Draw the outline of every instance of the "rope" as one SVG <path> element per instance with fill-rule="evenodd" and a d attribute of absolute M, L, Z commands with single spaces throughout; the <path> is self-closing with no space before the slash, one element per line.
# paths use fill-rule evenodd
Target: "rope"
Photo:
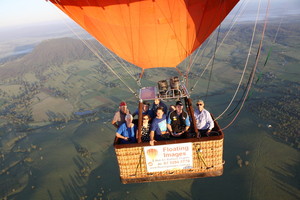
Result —
<path fill-rule="evenodd" d="M 94 50 L 97 49 L 96 47 L 91 44 L 90 44 L 86 41 L 82 39 L 82 37 L 77 34 L 66 22 L 64 19 L 64 22 L 69 29 L 79 40 L 85 44 L 88 49 L 102 62 L 115 76 L 128 88 L 130 92 L 131 92 L 136 96 L 137 96 L 135 92 L 133 90 L 124 80 L 124 79 L 119 76 L 113 69 L 99 54 L 100 50 Z M 130 74 L 120 62 L 113 56 L 112 55 L 110 51 L 108 51 L 106 47 L 105 47 L 100 43 L 99 43 L 100 45 L 104 47 L 104 48 L 110 55 L 111 56 L 116 60 L 123 69 L 130 75 Z M 57 1 L 59 0 L 55 0 L 56 3 L 60 5 L 61 4 Z M 59 13 L 61 14 L 60 11 Z M 135 80 L 134 77 L 133 79 Z"/>
<path fill-rule="evenodd" d="M 283 17 L 282 17 L 277 29 L 275 36 L 273 42 L 272 40 L 273 45 L 275 44 L 279 30 L 281 26 L 283 19 Z M 273 46 L 271 46 L 267 56 L 265 62 L 263 66 L 264 67 L 266 66 L 270 56 L 273 49 Z M 263 73 L 262 71 L 261 71 L 255 83 L 257 84 L 261 77 L 262 77 Z"/>
<path fill-rule="evenodd" d="M 198 48 L 197 49 L 191 63 L 186 71 L 186 77 L 187 81 L 186 82 L 188 81 L 188 77 L 191 70 L 194 65 L 196 58 L 199 58 L 200 56 L 200 63 L 199 65 L 201 66 L 202 61 L 204 54 L 206 50 L 206 49 L 212 40 L 215 34 L 215 31 L 210 38 L 209 36 L 209 39 L 207 43 L 205 45 L 203 49 L 200 54 L 201 55 L 198 55 L 202 46 L 202 45 Z M 188 87 L 188 84 L 185 85 Z M 189 56 L 192 57 L 192 56 L 193 55 Z"/>
<path fill-rule="evenodd" d="M 139 75 L 139 77 L 137 81 L 139 86 L 140 86 L 140 89 L 142 87 L 141 82 L 141 80 L 143 76 L 145 71 L 144 70 L 143 68 L 142 71 Z"/>
<path fill-rule="evenodd" d="M 276 40 L 279 30 L 280 26 L 281 28 L 281 22 L 282 24 L 283 17 L 282 17 L 278 27 L 274 38 L 272 42 L 274 45 Z M 273 46 L 271 46 L 267 56 L 264 64 L 263 67 L 265 67 L 270 56 L 273 48 Z M 263 75 L 263 71 L 261 71 L 258 75 L 257 80 L 256 78 L 255 84 L 257 84 L 260 80 Z M 254 93 L 253 89 L 249 94 L 246 100 L 246 101 L 249 100 Z M 228 116 L 232 114 L 236 109 L 241 102 L 242 101 L 242 97 L 239 102 L 232 112 L 227 115 Z M 243 97 L 245 93 L 246 92 L 244 92 Z"/>
<path fill-rule="evenodd" d="M 114 55 L 116 54 L 111 53 L 111 51 L 109 50 L 99 42 L 98 42 L 106 51 L 119 65 L 120 66 L 128 73 L 133 80 L 137 81 L 137 85 L 141 87 L 141 86 L 134 75 L 133 69 L 131 72 L 128 68 L 124 62 L 123 59 L 117 59 L 119 58 Z M 96 47 L 95 47 L 93 43 L 91 43 L 93 48 L 96 49 L 98 48 Z"/>
<path fill-rule="evenodd" d="M 239 114 L 241 111 L 243 107 L 248 95 L 252 85 L 252 80 L 253 82 L 255 72 L 257 67 L 260 55 L 263 41 L 266 28 L 267 24 L 267 20 L 269 12 L 270 2 L 270 0 L 268 0 L 268 4 L 266 12 L 265 20 L 264 21 L 264 25 L 260 42 L 256 58 L 256 61 L 251 74 L 250 78 L 250 82 L 248 88 L 247 86 L 247 91 L 241 106 L 234 118 L 227 126 L 222 129 L 223 130 L 224 130 L 231 126 L 236 119 Z M 261 0 L 259 2 L 259 6 L 261 2 Z"/>
<path fill-rule="evenodd" d="M 142 157 L 143 153 L 144 155 L 143 148 L 142 146 L 141 149 L 141 153 L 139 158 L 139 162 L 136 168 L 135 175 L 137 175 L 137 171 L 140 166 L 141 169 Z"/>
<path fill-rule="evenodd" d="M 260 4 L 259 2 L 259 4 L 256 16 L 255 24 L 254 24 L 252 36 L 251 41 L 249 47 L 248 53 L 244 67 L 241 77 L 235 92 L 230 102 L 226 108 L 215 120 L 217 120 L 223 116 L 227 111 L 230 107 L 236 97 L 237 94 L 242 83 L 242 81 L 244 77 L 248 64 L 251 53 L 254 40 L 256 30 L 259 16 Z"/>
<path fill-rule="evenodd" d="M 219 37 L 220 33 L 221 26 L 219 26 L 218 31 L 217 37 L 216 41 L 215 48 L 213 56 L 212 66 L 210 72 L 208 83 L 205 97 L 205 101 L 206 101 L 208 93 L 211 80 L 213 68 L 214 67 L 214 63 L 215 59 L 216 51 L 218 44 Z"/>
<path fill-rule="evenodd" d="M 183 77 L 183 74 L 177 67 L 175 68 L 179 75 L 179 76 Z"/>
<path fill-rule="evenodd" d="M 244 97 L 245 97 L 246 91 L 246 87 L 247 89 L 250 83 L 251 76 L 249 76 L 247 83 L 242 96 L 241 97 L 239 101 L 234 108 L 229 114 L 226 115 L 229 116 L 230 116 L 238 107 L 241 103 Z M 252 96 L 250 95 L 252 94 L 248 95 L 248 97 Z M 250 74 L 251 74 L 254 72 L 252 71 Z M 246 101 L 248 99 L 247 97 Z"/>
<path fill-rule="evenodd" d="M 245 8 L 249 0 L 245 1 L 247 2 L 246 4 L 242 4 L 241 7 L 244 6 L 241 10 L 239 14 L 236 17 L 235 15 L 235 19 L 234 19 L 232 24 L 231 24 L 230 28 L 227 32 L 217 49 L 216 52 L 217 53 L 220 48 L 223 44 L 225 40 L 228 36 L 232 29 L 236 23 L 238 18 L 240 17 L 241 13 L 243 13 L 245 10 Z M 190 93 L 190 95 L 198 83 L 200 79 L 203 75 L 212 61 L 213 57 L 212 57 L 207 64 L 206 67 L 205 67 L 200 75 L 199 80 L 198 78 L 194 85 L 191 89 Z"/>
<path fill-rule="evenodd" d="M 271 55 L 272 49 L 273 51 L 273 46 L 271 46 L 269 50 L 264 64 L 263 67 L 266 67 L 267 61 L 268 63 L 269 58 Z M 276 40 L 279 30 L 280 26 L 281 28 L 281 22 L 282 24 L 283 17 L 282 17 L 278 27 L 273 41 L 272 42 L 274 45 Z M 263 69 L 258 75 L 257 80 L 256 78 L 255 84 L 257 84 L 259 82 L 263 75 Z M 249 100 L 252 95 L 254 94 L 254 93 L 253 89 L 248 96 L 247 100 Z"/>
<path fill-rule="evenodd" d="M 210 166 L 209 168 L 203 157 L 201 153 L 202 151 L 200 147 L 200 145 L 197 145 L 196 147 L 196 151 L 198 159 L 198 160 L 203 162 L 207 170 L 208 168 L 209 170 Z"/>

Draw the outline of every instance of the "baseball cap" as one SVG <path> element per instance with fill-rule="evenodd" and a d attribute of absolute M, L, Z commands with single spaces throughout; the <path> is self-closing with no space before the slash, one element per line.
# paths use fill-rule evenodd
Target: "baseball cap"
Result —
<path fill-rule="evenodd" d="M 177 101 L 176 103 L 176 107 L 178 105 L 183 106 L 183 103 L 181 101 Z"/>
<path fill-rule="evenodd" d="M 127 106 L 126 102 L 122 101 L 119 105 L 120 106 Z"/>

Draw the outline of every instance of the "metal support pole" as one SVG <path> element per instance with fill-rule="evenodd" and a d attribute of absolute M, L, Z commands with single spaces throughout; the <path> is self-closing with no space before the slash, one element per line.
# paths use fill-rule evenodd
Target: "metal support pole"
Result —
<path fill-rule="evenodd" d="M 192 100 L 190 98 L 186 97 L 185 100 L 186 108 L 192 120 L 193 127 L 196 134 L 196 137 L 199 138 L 200 138 L 199 132 L 197 128 L 196 122 L 194 114 L 194 110 L 192 106 Z"/>
<path fill-rule="evenodd" d="M 141 143 L 142 142 L 141 137 L 142 121 L 143 104 L 143 100 L 140 99 L 139 103 L 138 112 L 138 143 Z"/>

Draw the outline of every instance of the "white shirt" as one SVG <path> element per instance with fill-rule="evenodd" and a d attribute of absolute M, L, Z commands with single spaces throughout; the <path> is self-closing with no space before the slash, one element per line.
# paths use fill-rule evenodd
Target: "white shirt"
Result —
<path fill-rule="evenodd" d="M 203 130 L 207 129 L 212 130 L 210 129 L 214 128 L 214 121 L 213 121 L 211 116 L 209 112 L 205 109 L 204 109 L 200 112 L 198 108 L 197 110 L 195 110 L 194 114 L 196 122 L 197 128 L 198 129 Z"/>

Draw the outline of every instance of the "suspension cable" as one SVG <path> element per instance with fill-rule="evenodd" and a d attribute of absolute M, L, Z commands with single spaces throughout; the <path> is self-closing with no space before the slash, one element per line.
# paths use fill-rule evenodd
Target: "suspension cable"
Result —
<path fill-rule="evenodd" d="M 113 70 L 112 66 L 109 64 L 100 56 L 99 51 L 94 45 L 87 42 L 88 41 L 83 40 L 81 36 L 80 36 L 67 24 L 65 18 L 64 21 L 65 24 L 78 39 L 85 44 L 88 49 L 106 66 L 123 84 L 128 88 L 130 92 L 131 92 L 136 96 L 137 96 L 136 92 L 133 91 L 133 90 L 125 81 L 119 74 L 117 74 L 115 70 Z M 130 75 L 129 71 L 114 57 L 110 51 L 99 42 L 100 45 L 104 47 L 104 48 L 110 55 L 111 56 L 116 60 L 123 69 Z M 60 5 L 61 4 L 57 1 L 59 0 L 55 0 L 56 3 Z M 131 77 L 135 80 L 135 79 L 132 75 Z M 138 81 L 136 81 L 138 85 L 139 85 Z M 62 13 L 60 12 L 59 12 L 60 14 Z"/>
<path fill-rule="evenodd" d="M 219 37 L 220 33 L 221 26 L 219 26 L 218 31 L 216 42 L 213 56 L 213 59 L 210 71 L 208 83 L 206 92 L 205 99 L 204 97 L 205 101 L 206 101 L 208 93 L 211 80 L 212 76 L 212 73 L 214 65 L 215 55 L 216 57 L 216 51 L 218 44 Z"/>
<path fill-rule="evenodd" d="M 270 0 L 268 0 L 268 4 L 265 17 L 264 24 L 264 25 L 260 42 L 258 50 L 256 57 L 255 65 L 254 66 L 250 77 L 250 82 L 247 88 L 246 93 L 246 94 L 243 101 L 241 106 L 237 113 L 231 122 L 225 127 L 221 130 L 224 130 L 231 126 L 236 119 L 237 117 L 240 113 L 243 107 L 248 95 L 251 88 L 255 73 L 258 63 L 261 51 L 263 41 L 265 32 L 266 29 L 268 16 L 269 12 Z M 261 1 L 261 0 L 259 2 L 260 5 Z"/>
<path fill-rule="evenodd" d="M 276 43 L 277 36 L 281 26 L 283 19 L 283 15 L 281 19 L 281 20 L 277 28 L 277 30 L 274 38 L 272 42 L 274 46 L 274 44 Z M 265 61 L 263 67 L 264 67 L 266 66 L 268 61 L 273 49 L 273 47 L 272 45 L 269 50 Z M 256 81 L 255 83 L 256 85 L 262 76 L 263 74 L 263 72 L 262 70 L 258 76 L 257 80 Z"/>
<path fill-rule="evenodd" d="M 186 71 L 186 78 L 188 82 L 188 76 L 190 75 L 188 75 L 190 72 L 192 68 L 193 67 L 197 57 L 198 59 L 200 56 L 200 67 L 201 65 L 204 54 L 206 50 L 213 38 L 216 33 L 217 32 L 213 32 L 211 36 L 210 36 L 208 41 L 206 42 L 204 47 L 203 50 L 202 49 L 200 54 L 200 50 L 202 46 L 202 45 L 196 50 L 195 55 L 194 55 L 192 60 L 191 63 Z M 199 54 L 201 55 L 198 55 Z"/>
<path fill-rule="evenodd" d="M 123 59 L 118 59 L 118 57 L 109 50 L 99 42 L 98 42 L 103 48 L 119 65 L 120 66 L 128 73 L 133 80 L 137 81 L 138 86 L 140 86 L 141 88 L 140 82 L 138 82 L 136 77 L 134 77 L 134 73 L 128 69 L 128 68 L 124 62 Z M 89 43 L 92 47 L 93 49 L 97 49 L 97 48 L 93 43 Z"/>
<path fill-rule="evenodd" d="M 245 1 L 248 2 L 245 4 L 240 6 L 244 6 L 243 7 L 240 12 L 231 25 L 229 29 L 224 37 L 220 43 L 217 49 L 216 48 L 216 53 L 218 52 L 220 48 L 223 44 L 225 40 L 228 36 L 234 26 L 237 22 L 237 20 L 240 16 L 245 10 L 245 8 L 248 3 L 249 0 Z M 204 74 L 211 62 L 212 62 L 213 56 L 212 56 L 200 75 L 200 76 L 192 87 L 190 92 L 191 94 L 198 83 L 200 79 Z"/>
<path fill-rule="evenodd" d="M 235 92 L 230 102 L 226 108 L 215 120 L 217 120 L 223 116 L 227 111 L 230 107 L 236 97 L 237 94 L 242 83 L 242 81 L 244 77 L 248 64 L 251 53 L 254 40 L 256 30 L 258 21 L 260 7 L 260 3 L 259 1 L 258 11 L 257 9 L 256 19 L 254 24 L 252 36 L 251 41 L 249 47 L 248 53 L 244 67 L 241 77 Z"/>

